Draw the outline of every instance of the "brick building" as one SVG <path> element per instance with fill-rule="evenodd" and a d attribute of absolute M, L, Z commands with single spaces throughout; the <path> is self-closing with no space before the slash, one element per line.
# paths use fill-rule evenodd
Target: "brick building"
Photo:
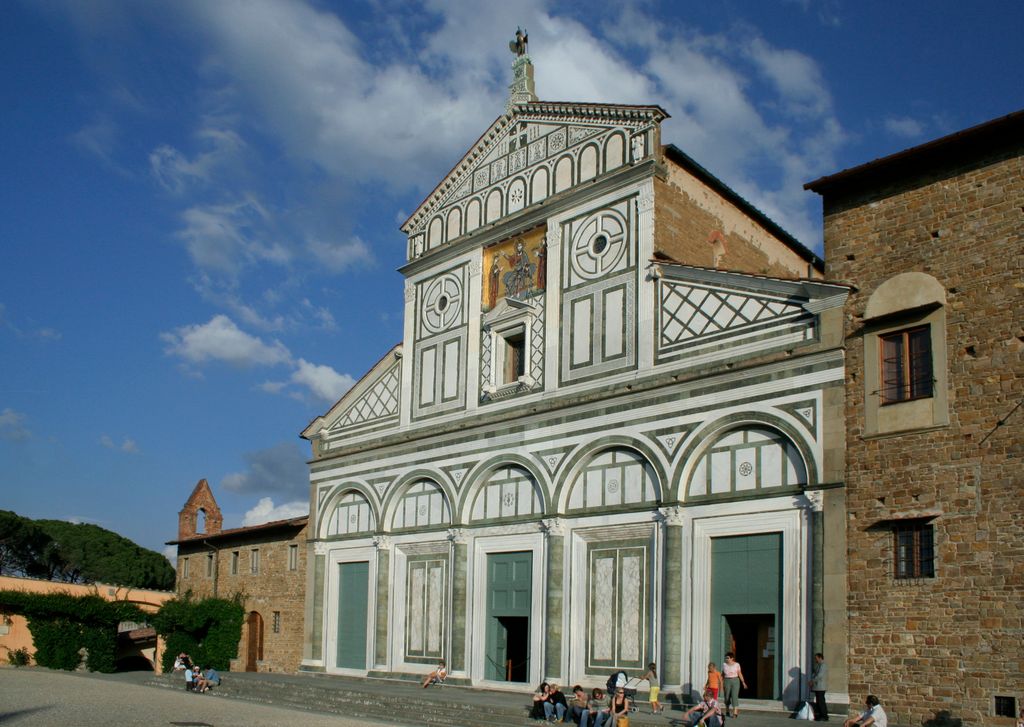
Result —
<path fill-rule="evenodd" d="M 879 696 L 893 720 L 902 724 L 928 723 L 944 710 L 967 725 L 1011 723 L 997 718 L 1020 708 L 1024 690 L 1024 661 L 1021 656 L 1024 610 L 1024 505 L 1021 458 L 1024 453 L 1024 243 L 1024 111 L 1010 115 L 805 185 L 824 197 L 826 266 L 830 279 L 857 286 L 846 305 L 847 385 L 847 487 L 849 567 L 850 693 L 857 702 L 869 691 Z"/>
<path fill-rule="evenodd" d="M 221 513 L 206 480 L 200 480 L 179 515 L 178 539 L 167 544 L 178 546 L 177 571 L 177 589 L 179 596 L 190 590 L 196 598 L 215 597 L 230 599 L 241 592 L 246 615 L 237 659 L 232 662 L 232 670 L 279 672 L 296 672 L 302 655 L 304 596 L 306 569 L 306 516 L 223 531 Z"/>

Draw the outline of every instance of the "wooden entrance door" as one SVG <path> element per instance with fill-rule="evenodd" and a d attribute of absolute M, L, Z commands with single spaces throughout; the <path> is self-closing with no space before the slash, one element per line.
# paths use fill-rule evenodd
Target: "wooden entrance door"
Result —
<path fill-rule="evenodd" d="M 247 618 L 247 633 L 246 662 L 245 671 L 250 672 L 257 672 L 257 662 L 263 660 L 263 620 L 261 615 L 255 611 L 251 611 Z"/>
<path fill-rule="evenodd" d="M 488 571 L 485 660 L 485 678 L 494 680 L 524 682 L 528 679 L 529 671 L 530 616 L 532 601 L 532 552 L 497 553 L 488 555 Z"/>
<path fill-rule="evenodd" d="M 369 563 L 365 561 L 343 563 L 339 564 L 339 590 L 336 664 L 338 668 L 367 669 L 367 629 L 369 574 Z"/>

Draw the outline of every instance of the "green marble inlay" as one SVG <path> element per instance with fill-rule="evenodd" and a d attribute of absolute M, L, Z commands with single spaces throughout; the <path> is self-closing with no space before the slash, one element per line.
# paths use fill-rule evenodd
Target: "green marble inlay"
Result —
<path fill-rule="evenodd" d="M 382 549 L 378 551 L 377 566 L 377 587 L 375 617 L 375 664 L 387 664 L 388 632 L 387 628 L 388 621 L 390 552 Z"/>
<path fill-rule="evenodd" d="M 311 657 L 315 660 L 322 660 L 323 618 L 324 584 L 325 556 L 318 554 L 315 558 L 314 570 L 313 603 L 311 644 Z"/>
<path fill-rule="evenodd" d="M 664 682 L 668 684 L 679 684 L 681 680 L 680 665 L 681 653 L 682 605 L 683 527 L 676 525 L 671 525 L 666 528 L 665 542 L 664 613 L 662 660 L 658 665 Z"/>
<path fill-rule="evenodd" d="M 467 589 L 467 545 L 456 543 L 454 547 L 452 611 L 452 640 L 450 664 L 452 670 L 460 671 L 466 668 L 465 660 L 466 646 L 465 642 Z"/>
<path fill-rule="evenodd" d="M 564 537 L 551 535 L 548 538 L 547 586 L 546 616 L 545 620 L 546 632 L 545 675 L 551 676 L 560 674 L 561 665 L 562 629 L 562 620 L 564 604 L 564 593 L 563 589 L 564 577 L 563 569 Z"/>

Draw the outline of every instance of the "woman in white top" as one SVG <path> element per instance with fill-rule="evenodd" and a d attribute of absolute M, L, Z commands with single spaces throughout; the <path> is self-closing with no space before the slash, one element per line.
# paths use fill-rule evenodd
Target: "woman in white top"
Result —
<path fill-rule="evenodd" d="M 728 652 L 725 656 L 725 660 L 722 667 L 723 685 L 723 695 L 721 703 L 725 711 L 732 710 L 730 717 L 738 718 L 739 699 L 738 701 L 740 686 L 746 690 L 747 686 L 740 665 L 736 660 L 733 652 Z"/>

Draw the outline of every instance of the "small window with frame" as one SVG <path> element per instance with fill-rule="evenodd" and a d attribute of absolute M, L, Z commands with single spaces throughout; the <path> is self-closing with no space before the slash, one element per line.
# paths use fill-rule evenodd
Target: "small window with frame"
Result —
<path fill-rule="evenodd" d="M 231 562 L 230 571 L 231 575 L 238 575 L 239 571 L 239 566 L 240 554 L 238 550 L 231 552 Z"/>
<path fill-rule="evenodd" d="M 931 523 L 919 520 L 896 523 L 893 528 L 895 555 L 894 578 L 899 579 L 935 578 L 934 537 L 934 529 Z"/>
<path fill-rule="evenodd" d="M 503 348 L 502 385 L 515 384 L 526 372 L 526 359 L 527 355 L 525 329 L 517 328 L 501 335 L 501 339 Z"/>
<path fill-rule="evenodd" d="M 206 562 L 206 578 L 212 578 L 214 574 L 214 569 L 215 559 L 213 553 L 207 553 Z"/>
<path fill-rule="evenodd" d="M 252 575 L 256 575 L 260 573 L 260 553 L 259 549 L 251 549 L 250 558 L 250 572 Z"/>
<path fill-rule="evenodd" d="M 883 405 L 933 397 L 933 370 L 930 326 L 926 325 L 893 332 L 879 336 L 881 363 L 881 378 L 880 398 Z"/>

